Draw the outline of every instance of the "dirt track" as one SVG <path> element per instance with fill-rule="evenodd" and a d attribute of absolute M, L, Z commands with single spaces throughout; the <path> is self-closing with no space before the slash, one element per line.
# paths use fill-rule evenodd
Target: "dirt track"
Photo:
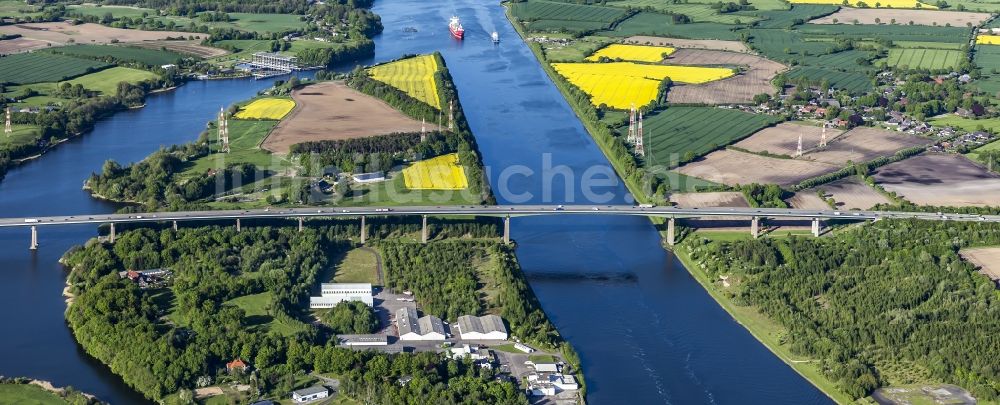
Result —
<path fill-rule="evenodd" d="M 699 85 L 675 85 L 668 91 L 668 102 L 675 103 L 724 104 L 731 103 L 750 103 L 755 95 L 763 93 L 773 93 L 774 89 L 770 82 L 776 74 L 786 69 L 785 65 L 751 54 L 712 50 L 690 49 L 679 49 L 663 63 L 674 65 L 720 66 L 741 66 L 744 70 L 735 76 L 726 79 Z"/>
<path fill-rule="evenodd" d="M 38 40 L 24 38 L 18 38 L 0 41 L 0 55 L 4 55 L 29 51 L 31 50 L 45 48 L 51 45 L 49 42 Z"/>
<path fill-rule="evenodd" d="M 765 152 L 792 157 L 797 149 L 799 135 L 802 135 L 804 151 L 808 151 L 817 147 L 821 141 L 823 129 L 819 126 L 813 126 L 789 122 L 785 122 L 772 127 L 766 128 L 735 144 L 736 147 L 760 153 Z M 826 131 L 827 141 L 831 142 L 844 131 L 829 127 Z"/>
<path fill-rule="evenodd" d="M 262 148 L 277 153 L 288 153 L 291 145 L 308 141 L 331 140 L 358 138 L 397 132 L 420 132 L 422 123 L 406 116 L 380 100 L 353 90 L 341 82 L 325 82 L 304 87 L 293 92 L 292 97 L 296 103 L 295 108 L 274 129 L 261 145 Z M 427 124 L 427 130 L 433 130 L 437 126 Z"/>
<path fill-rule="evenodd" d="M 128 29 L 120 29 L 89 23 L 74 25 L 64 22 L 48 22 L 44 23 L 31 23 L 0 26 L 0 33 L 7 34 L 19 34 L 24 38 L 48 42 L 61 45 L 72 42 L 78 44 L 104 44 L 111 43 L 114 39 L 118 42 L 135 42 L 165 39 L 169 37 L 181 37 L 186 38 L 190 35 L 202 38 L 206 38 L 208 34 L 184 32 L 162 31 L 147 31 Z"/>
<path fill-rule="evenodd" d="M 924 154 L 879 168 L 874 174 L 875 181 L 888 191 L 894 192 L 911 202 L 920 205 L 947 206 L 996 206 L 1000 200 L 1000 177 L 960 155 L 942 154 Z"/>
<path fill-rule="evenodd" d="M 750 207 L 742 193 L 736 192 L 706 192 L 704 193 L 675 193 L 670 195 L 670 200 L 678 205 L 678 207 L 686 208 L 727 207 Z"/>
<path fill-rule="evenodd" d="M 867 8 L 852 8 L 842 7 L 840 10 L 830 15 L 809 21 L 809 23 L 820 24 L 834 24 L 833 20 L 837 19 L 838 23 L 845 24 L 853 24 L 856 19 L 861 24 L 876 24 L 875 20 L 879 19 L 882 24 L 889 24 L 894 19 L 898 25 L 906 25 L 911 21 L 917 25 L 933 25 L 944 26 L 949 23 L 956 27 L 965 27 L 967 23 L 977 26 L 990 17 L 989 13 L 929 10 L 890 9 L 882 8 L 877 9 Z"/>

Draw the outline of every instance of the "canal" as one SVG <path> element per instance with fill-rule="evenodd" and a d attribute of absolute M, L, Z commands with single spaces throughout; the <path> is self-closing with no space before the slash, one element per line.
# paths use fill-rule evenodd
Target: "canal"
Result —
<path fill-rule="evenodd" d="M 673 256 L 661 248 L 658 235 L 649 221 L 639 218 L 562 217 L 518 218 L 512 222 L 518 257 L 546 312 L 581 356 L 592 403 L 778 403 L 819 404 L 832 402 L 766 349 L 719 307 Z M 433 8 L 418 0 L 377 0 L 375 8 L 387 29 L 377 40 L 375 61 L 391 60 L 405 54 L 442 51 L 452 73 L 500 203 L 631 203 L 630 196 L 590 137 L 506 19 L 502 8 L 493 0 L 437 2 Z M 161 146 L 194 140 L 220 107 L 250 97 L 271 81 L 227 80 L 188 83 L 175 91 L 150 97 L 146 108 L 124 112 L 98 124 L 92 133 L 64 144 L 42 158 L 14 169 L 0 185 L 0 211 L 4 217 L 112 212 L 117 207 L 91 198 L 81 188 L 83 181 L 109 158 L 125 163 L 140 160 Z M 0 230 L 0 340 L 0 374 L 49 380 L 58 386 L 70 385 L 116 404 L 145 402 L 105 368 L 80 350 L 64 322 L 62 291 L 66 275 L 56 260 L 69 248 L 95 235 L 92 225 L 42 230 L 40 251 L 28 251 L 28 230 Z M 450 39 L 445 25 L 452 14 L 460 16 L 467 32 L 463 43 Z M 491 31 L 499 31 L 502 42 L 495 46 L 488 40 Z"/>

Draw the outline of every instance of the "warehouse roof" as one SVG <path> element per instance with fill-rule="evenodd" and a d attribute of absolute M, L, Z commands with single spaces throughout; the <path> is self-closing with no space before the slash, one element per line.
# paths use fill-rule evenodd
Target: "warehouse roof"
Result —
<path fill-rule="evenodd" d="M 507 330 L 501 317 L 493 314 L 479 317 L 468 315 L 460 316 L 458 319 L 459 326 L 461 333 L 480 333 L 501 332 L 506 334 Z"/>

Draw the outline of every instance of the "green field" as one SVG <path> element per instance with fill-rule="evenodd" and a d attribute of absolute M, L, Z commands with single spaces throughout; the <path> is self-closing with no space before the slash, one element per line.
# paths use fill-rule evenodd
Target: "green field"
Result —
<path fill-rule="evenodd" d="M 513 3 L 511 7 L 512 15 L 525 22 L 529 30 L 537 31 L 554 30 L 585 31 L 608 28 L 611 24 L 626 15 L 626 11 L 620 8 L 585 5 L 546 1 L 532 1 Z"/>
<path fill-rule="evenodd" d="M 14 84 L 20 84 L 61 81 L 95 71 L 110 66 L 102 62 L 40 52 L 33 53 L 25 53 L 12 55 L 0 58 L 0 82 Z"/>
<path fill-rule="evenodd" d="M 272 314 L 276 312 L 270 308 L 274 299 L 269 291 L 263 293 L 255 294 L 238 297 L 225 302 L 224 304 L 236 306 L 244 310 L 248 326 L 260 328 L 287 336 L 291 336 L 298 332 L 306 329 L 306 325 L 296 320 L 286 319 L 275 319 Z"/>
<path fill-rule="evenodd" d="M 377 265 L 375 253 L 361 248 L 357 248 L 344 253 L 335 259 L 336 263 L 332 280 L 323 282 L 350 283 L 365 283 L 378 284 L 377 279 Z"/>
<path fill-rule="evenodd" d="M 934 49 L 938 49 L 961 50 L 965 44 L 963 43 L 949 43 L 939 42 L 917 41 L 894 41 L 893 45 L 900 48 L 913 48 Z"/>
<path fill-rule="evenodd" d="M 982 91 L 995 96 L 1000 94 L 1000 46 L 981 45 L 974 48 L 973 59 L 976 65 L 982 68 L 981 71 L 982 77 L 976 80 L 972 84 Z"/>
<path fill-rule="evenodd" d="M 122 82 L 135 83 L 150 79 L 154 79 L 158 77 L 156 74 L 148 71 L 131 68 L 121 67 L 115 67 L 76 78 L 68 81 L 71 85 L 80 84 L 87 89 L 101 92 L 104 95 L 116 95 L 117 91 L 118 83 Z"/>
<path fill-rule="evenodd" d="M 644 123 L 646 138 L 647 166 L 664 165 L 670 167 L 676 166 L 677 161 L 690 153 L 699 156 L 743 138 L 761 129 L 777 122 L 778 118 L 770 116 L 745 113 L 737 110 L 708 107 L 670 107 L 663 111 L 645 118 Z M 621 127 L 618 132 L 623 133 L 626 127 Z"/>
<path fill-rule="evenodd" d="M 40 137 L 39 127 L 35 125 L 12 125 L 13 133 L 9 135 L 6 134 L 0 135 L 0 150 L 8 149 L 10 147 L 14 147 L 24 145 L 30 145 L 36 143 Z"/>
<path fill-rule="evenodd" d="M 873 88 L 871 79 L 866 74 L 858 72 L 846 72 L 816 67 L 799 67 L 791 70 L 786 73 L 786 77 L 791 81 L 799 78 L 804 77 L 814 84 L 818 84 L 825 80 L 829 83 L 832 88 L 841 89 L 848 91 L 854 94 L 859 94 L 867 92 Z"/>
<path fill-rule="evenodd" d="M 804 24 L 795 30 L 805 35 L 842 39 L 885 39 L 893 41 L 934 42 L 956 43 L 960 44 L 967 43 L 971 36 L 971 28 L 963 27 L 941 27 L 914 25 L 870 25 L 860 24 L 856 25 L 850 24 Z"/>
<path fill-rule="evenodd" d="M 0 403 L 5 404 L 32 405 L 61 405 L 68 404 L 67 401 L 52 393 L 38 386 L 30 384 L 0 384 Z"/>
<path fill-rule="evenodd" d="M 753 48 L 769 59 L 787 63 L 795 62 L 800 63 L 807 57 L 832 53 L 835 48 L 835 44 L 831 42 L 819 41 L 807 41 L 806 37 L 795 31 L 768 29 L 753 29 L 749 31 L 751 37 L 750 44 Z"/>
<path fill-rule="evenodd" d="M 27 4 L 23 1 L 17 0 L 0 0 L 0 17 L 27 17 L 40 14 L 37 6 Z"/>
<path fill-rule="evenodd" d="M 930 49 L 909 49 L 890 49 L 887 62 L 889 67 L 900 68 L 906 67 L 911 69 L 948 70 L 953 69 L 957 67 L 965 57 L 965 53 L 958 50 Z"/>
<path fill-rule="evenodd" d="M 258 146 L 279 121 L 263 120 L 244 120 L 228 119 L 231 152 L 227 154 L 214 153 L 189 163 L 185 170 L 177 174 L 181 178 L 203 174 L 209 170 L 223 168 L 227 165 L 246 163 L 254 164 L 260 169 L 273 170 L 278 171 L 290 166 L 286 160 L 261 149 Z M 216 132 L 213 128 L 210 132 L 209 143 L 211 148 L 214 152 L 219 149 Z"/>
<path fill-rule="evenodd" d="M 618 37 L 625 37 L 637 35 L 648 35 L 690 39 L 707 39 L 736 40 L 740 38 L 734 30 L 739 26 L 716 23 L 702 23 L 674 24 L 670 16 L 663 14 L 648 12 L 641 12 L 617 24 L 613 30 L 600 32 L 596 34 Z"/>
<path fill-rule="evenodd" d="M 72 5 L 67 8 L 70 13 L 101 17 L 110 12 L 114 18 L 127 17 L 131 19 L 139 18 L 146 12 L 148 21 L 157 21 L 166 24 L 173 22 L 177 28 L 189 28 L 192 23 L 213 28 L 232 28 L 245 31 L 263 33 L 269 32 L 278 33 L 296 30 L 306 26 L 306 22 L 301 20 L 302 16 L 289 14 L 231 13 L 227 13 L 232 20 L 227 22 L 206 22 L 182 16 L 160 16 L 158 10 L 144 8 L 121 6 Z"/>
<path fill-rule="evenodd" d="M 733 13 L 721 13 L 710 4 L 706 3 L 673 3 L 660 0 L 625 0 L 627 1 L 608 2 L 609 6 L 623 7 L 644 8 L 649 7 L 656 11 L 673 13 L 686 15 L 696 22 L 712 22 L 728 24 L 747 24 L 759 20 L 759 17 L 748 15 L 741 15 Z"/>
<path fill-rule="evenodd" d="M 988 144 L 982 146 L 964 155 L 969 158 L 977 161 L 981 161 L 979 158 L 979 154 L 983 152 L 1000 150 L 1000 141 L 995 141 Z"/>
<path fill-rule="evenodd" d="M 187 56 L 175 52 L 156 49 L 149 49 L 123 46 L 107 45 L 72 45 L 70 46 L 46 49 L 46 52 L 56 53 L 88 59 L 103 59 L 109 57 L 119 61 L 128 62 L 135 62 L 150 66 L 159 66 L 176 63 Z"/>
<path fill-rule="evenodd" d="M 587 36 L 577 39 L 573 39 L 571 35 L 565 34 L 545 34 L 550 38 L 561 38 L 571 39 L 570 43 L 564 46 L 556 42 L 552 42 L 540 43 L 545 52 L 546 59 L 550 62 L 582 62 L 589 56 L 601 48 L 616 41 L 612 38 L 596 36 Z"/>
<path fill-rule="evenodd" d="M 759 28 L 777 28 L 782 29 L 790 27 L 797 20 L 805 21 L 831 14 L 837 11 L 838 7 L 833 5 L 811 4 L 797 4 L 792 6 L 790 10 L 778 9 L 781 11 L 756 11 L 746 12 L 746 14 L 752 14 L 764 19 L 755 26 Z"/>

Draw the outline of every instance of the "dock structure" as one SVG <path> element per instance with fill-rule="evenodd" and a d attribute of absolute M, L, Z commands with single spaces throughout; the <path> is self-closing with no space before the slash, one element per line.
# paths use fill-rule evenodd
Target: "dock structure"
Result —
<path fill-rule="evenodd" d="M 264 78 L 283 75 L 302 69 L 296 56 L 288 56 L 277 53 L 265 52 L 257 52 L 252 55 L 251 59 L 247 64 L 250 69 L 250 73 L 256 78 Z"/>

